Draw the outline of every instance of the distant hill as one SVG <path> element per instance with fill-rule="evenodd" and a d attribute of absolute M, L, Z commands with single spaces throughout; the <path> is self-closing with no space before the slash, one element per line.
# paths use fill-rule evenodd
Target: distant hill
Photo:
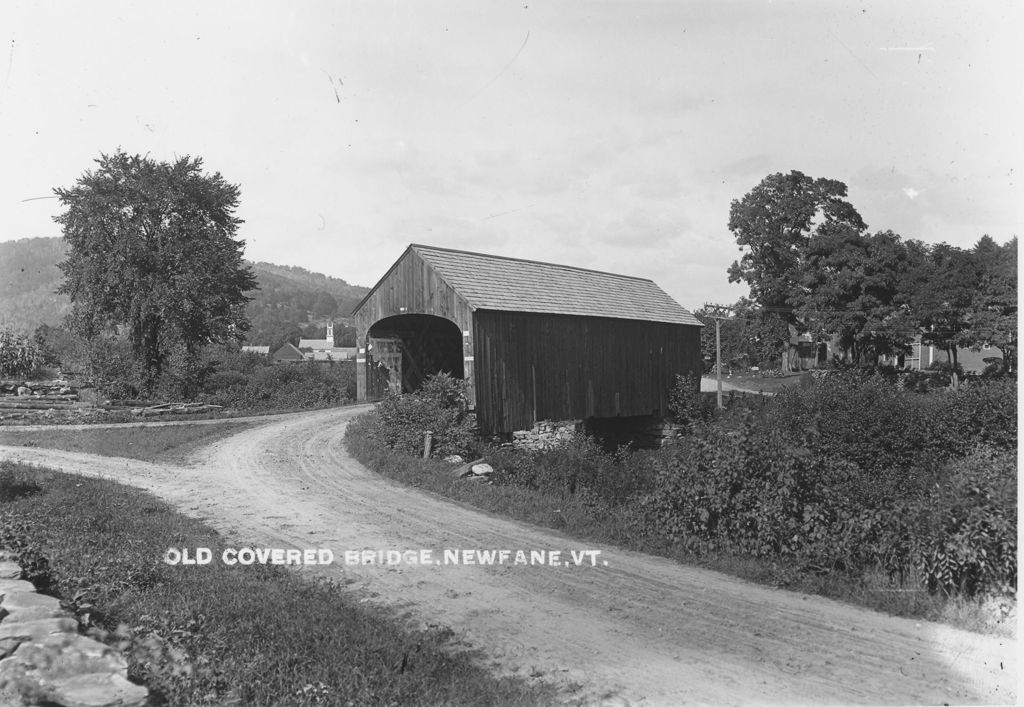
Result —
<path fill-rule="evenodd" d="M 284 341 L 297 339 L 299 335 L 314 338 L 324 336 L 324 326 L 327 320 L 348 322 L 352 310 L 368 292 L 370 288 L 351 285 L 345 281 L 298 267 L 259 262 L 252 265 L 260 286 L 259 290 L 251 294 L 254 299 L 247 305 L 246 312 L 252 327 L 247 338 L 248 342 L 257 345 L 269 345 L 273 348 L 279 347 Z M 335 340 L 338 346 L 354 346 L 354 331 L 336 328 Z"/>
<path fill-rule="evenodd" d="M 61 323 L 70 306 L 68 297 L 55 295 L 57 290 L 64 278 L 56 264 L 64 258 L 64 244 L 62 238 L 29 238 L 7 242 L 0 242 L 0 326 L 11 328 L 24 333 L 30 333 L 41 324 L 55 326 Z"/>
<path fill-rule="evenodd" d="M 320 325 L 329 319 L 337 322 L 348 319 L 352 309 L 368 292 L 370 288 L 351 285 L 343 280 L 312 272 L 299 267 L 250 262 L 261 289 L 249 294 L 254 298 L 247 306 L 246 312 L 252 325 L 248 338 L 250 344 L 278 346 L 286 339 L 296 337 L 299 332 L 315 336 Z M 0 243 L 0 326 L 31 334 L 40 324 L 59 326 L 70 307 L 68 297 L 55 294 L 64 277 L 57 265 L 64 257 L 64 242 L 62 238 L 31 238 Z"/>

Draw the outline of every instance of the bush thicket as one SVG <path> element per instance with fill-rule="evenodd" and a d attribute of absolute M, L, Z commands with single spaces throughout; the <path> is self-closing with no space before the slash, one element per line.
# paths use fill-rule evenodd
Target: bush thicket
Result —
<path fill-rule="evenodd" d="M 736 408 L 721 415 L 701 403 L 692 381 L 681 381 L 671 401 L 687 432 L 676 443 L 656 451 L 606 453 L 592 440 L 579 434 L 560 446 L 539 450 L 489 446 L 484 453 L 496 470 L 492 482 L 579 501 L 627 516 L 636 543 L 665 542 L 700 555 L 728 554 L 784 562 L 813 574 L 838 574 L 851 579 L 882 574 L 896 583 L 917 585 L 940 594 L 1014 593 L 1016 585 L 1016 386 L 1012 380 L 977 381 L 957 392 L 916 393 L 881 376 L 852 371 L 833 373 L 805 386 L 787 389 L 753 409 Z M 424 430 L 434 431 L 441 455 L 473 446 L 463 398 L 456 393 L 458 382 L 440 377 L 417 395 L 389 396 L 378 408 L 369 429 L 377 442 L 406 455 L 421 454 Z"/>
<path fill-rule="evenodd" d="M 163 400 L 194 400 L 241 410 L 262 410 L 322 407 L 341 404 L 355 399 L 355 364 L 350 361 L 327 363 L 302 363 L 274 364 L 265 356 L 242 352 L 225 347 L 210 347 L 197 357 L 172 356 L 156 390 L 156 396 Z"/>
<path fill-rule="evenodd" d="M 427 378 L 417 392 L 405 394 L 391 392 L 379 403 L 373 413 L 374 423 L 369 428 L 369 434 L 382 445 L 402 453 L 413 455 L 422 454 L 425 434 L 431 431 L 433 440 L 431 450 L 432 456 L 466 455 L 476 447 L 475 416 L 469 411 L 465 382 L 443 372 Z"/>
<path fill-rule="evenodd" d="M 497 472 L 491 477 L 494 483 L 523 487 L 550 494 L 579 495 L 591 502 L 615 505 L 649 488 L 651 475 L 644 460 L 645 453 L 632 453 L 622 450 L 616 453 L 608 453 L 592 438 L 578 432 L 563 443 L 548 448 L 533 450 L 501 446 L 487 448 L 486 456 Z"/>
<path fill-rule="evenodd" d="M 896 581 L 918 581 L 934 592 L 976 594 L 980 592 L 1016 590 L 1016 386 L 1004 381 L 960 391 L 919 395 L 878 380 L 839 376 L 826 378 L 810 388 L 793 388 L 777 396 L 756 415 L 747 411 L 741 425 L 701 424 L 692 434 L 656 455 L 653 490 L 632 500 L 645 530 L 701 552 L 722 551 L 757 557 L 786 557 L 814 571 L 839 571 L 860 575 L 879 568 Z"/>
<path fill-rule="evenodd" d="M 308 363 L 274 365 L 262 360 L 243 360 L 220 366 L 206 376 L 201 390 L 193 397 L 204 402 L 237 409 L 259 410 L 322 407 L 341 404 L 354 399 L 355 368 L 353 362 L 341 362 L 332 364 Z M 244 355 L 249 359 L 258 359 L 252 355 Z"/>

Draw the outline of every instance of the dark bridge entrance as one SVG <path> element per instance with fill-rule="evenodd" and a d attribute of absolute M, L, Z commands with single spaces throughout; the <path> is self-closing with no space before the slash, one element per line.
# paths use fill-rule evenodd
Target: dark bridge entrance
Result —
<path fill-rule="evenodd" d="M 367 398 L 379 399 L 389 391 L 413 392 L 421 386 L 425 378 L 436 373 L 443 372 L 460 379 L 464 377 L 462 334 L 456 324 L 445 318 L 422 314 L 408 314 L 385 318 L 373 324 L 367 333 Z"/>

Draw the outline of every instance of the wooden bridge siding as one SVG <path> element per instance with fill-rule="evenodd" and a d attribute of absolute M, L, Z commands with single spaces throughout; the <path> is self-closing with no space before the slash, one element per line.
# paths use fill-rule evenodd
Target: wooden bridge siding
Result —
<path fill-rule="evenodd" d="M 482 311 L 475 312 L 473 337 L 476 343 L 476 396 L 478 417 L 484 433 L 508 432 L 531 427 L 536 420 L 666 414 L 669 394 L 677 375 L 701 371 L 700 328 L 695 326 L 606 318 Z"/>
<path fill-rule="evenodd" d="M 461 332 L 471 332 L 463 337 L 464 358 L 471 358 L 473 349 L 472 334 L 473 309 L 437 273 L 411 249 L 391 269 L 354 315 L 357 332 L 357 400 L 367 400 L 367 357 L 366 346 L 368 333 L 373 324 L 388 317 L 406 314 L 427 314 L 445 318 L 455 323 Z M 474 372 L 472 360 L 464 360 L 464 374 L 469 386 L 469 396 L 472 404 L 474 397 Z"/>

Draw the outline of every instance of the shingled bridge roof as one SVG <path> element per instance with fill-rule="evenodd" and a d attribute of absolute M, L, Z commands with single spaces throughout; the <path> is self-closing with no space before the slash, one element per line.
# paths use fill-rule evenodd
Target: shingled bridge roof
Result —
<path fill-rule="evenodd" d="M 590 270 L 569 266 L 413 244 L 409 246 L 475 309 L 605 317 L 702 326 L 701 322 L 649 279 Z"/>

